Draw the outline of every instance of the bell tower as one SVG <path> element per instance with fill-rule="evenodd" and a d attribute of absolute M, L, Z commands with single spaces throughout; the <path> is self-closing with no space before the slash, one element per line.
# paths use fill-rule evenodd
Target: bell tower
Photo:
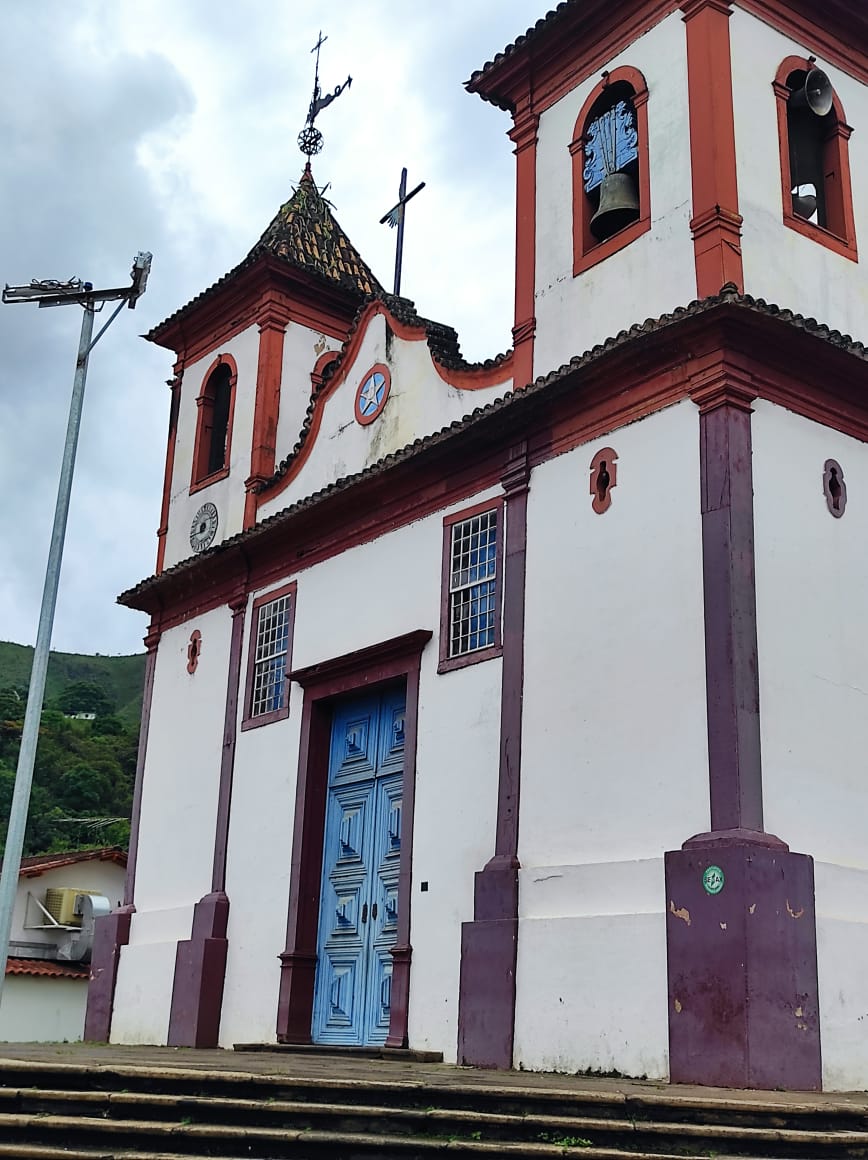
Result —
<path fill-rule="evenodd" d="M 568 0 L 470 78 L 467 88 L 512 114 L 517 161 L 516 295 L 514 336 L 518 387 L 634 324 L 719 292 L 725 284 L 852 332 L 857 332 L 868 283 L 858 263 L 858 236 L 867 223 L 868 195 L 853 188 L 862 122 L 868 115 L 868 15 L 847 0 L 830 4 L 821 27 L 806 0 L 621 0 L 617 4 Z"/>

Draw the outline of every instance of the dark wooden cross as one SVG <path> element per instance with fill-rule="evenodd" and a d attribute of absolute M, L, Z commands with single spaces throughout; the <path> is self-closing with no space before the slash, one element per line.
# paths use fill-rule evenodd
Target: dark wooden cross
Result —
<path fill-rule="evenodd" d="M 408 194 L 407 189 L 407 169 L 403 167 L 399 189 L 399 199 L 395 206 L 380 219 L 380 224 L 388 224 L 391 228 L 398 227 L 394 281 L 394 293 L 397 297 L 400 293 L 404 232 L 405 207 L 409 200 L 424 188 L 426 183 L 422 182 Z"/>

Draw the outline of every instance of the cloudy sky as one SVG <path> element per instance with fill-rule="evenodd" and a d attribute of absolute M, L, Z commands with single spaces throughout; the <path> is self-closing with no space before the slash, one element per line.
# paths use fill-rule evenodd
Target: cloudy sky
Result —
<path fill-rule="evenodd" d="M 299 178 L 304 160 L 295 143 L 310 101 L 314 59 L 310 51 L 321 28 L 328 37 L 320 59 L 324 91 L 353 76 L 353 85 L 318 118 L 326 143 L 313 168 L 343 227 L 384 284 L 391 285 L 395 234 L 377 222 L 395 200 L 402 164 L 412 184 L 428 182 L 408 213 L 402 290 L 424 314 L 457 327 L 466 357 L 488 358 L 511 345 L 514 190 L 508 115 L 465 93 L 463 80 L 545 13 L 537 0 L 441 0 L 436 6 L 393 0 L 76 0 L 43 0 L 39 3 L 4 4 L 0 24 L 0 284 L 78 275 L 101 287 L 127 284 L 133 255 L 142 248 L 155 254 L 149 289 L 134 312 L 124 310 L 91 357 L 53 645 L 64 652 L 140 652 L 145 618 L 115 605 L 115 595 L 153 572 L 165 447 L 171 355 L 137 337 L 241 261 Z M 0 640 L 34 643 L 81 315 L 80 308 L 2 305 L 0 320 Z"/>

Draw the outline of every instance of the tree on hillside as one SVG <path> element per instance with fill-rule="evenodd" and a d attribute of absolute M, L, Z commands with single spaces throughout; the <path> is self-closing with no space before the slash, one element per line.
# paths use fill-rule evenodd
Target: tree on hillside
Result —
<path fill-rule="evenodd" d="M 114 706 L 110 698 L 101 687 L 93 682 L 85 681 L 77 681 L 66 686 L 56 700 L 57 707 L 62 712 L 69 715 L 73 715 L 77 713 L 94 713 L 98 716 L 107 715 L 113 712 Z"/>
<path fill-rule="evenodd" d="M 26 710 L 27 699 L 26 692 L 22 694 L 20 690 L 12 685 L 0 689 L 0 721 L 22 721 Z"/>

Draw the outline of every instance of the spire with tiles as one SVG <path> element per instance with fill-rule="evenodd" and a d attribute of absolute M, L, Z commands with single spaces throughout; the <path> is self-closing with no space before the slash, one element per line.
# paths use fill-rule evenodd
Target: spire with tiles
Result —
<path fill-rule="evenodd" d="M 316 185 L 308 162 L 293 196 L 280 209 L 251 252 L 251 256 L 266 251 L 299 267 L 366 295 L 383 293 L 381 286 L 333 215 L 331 207 Z"/>

